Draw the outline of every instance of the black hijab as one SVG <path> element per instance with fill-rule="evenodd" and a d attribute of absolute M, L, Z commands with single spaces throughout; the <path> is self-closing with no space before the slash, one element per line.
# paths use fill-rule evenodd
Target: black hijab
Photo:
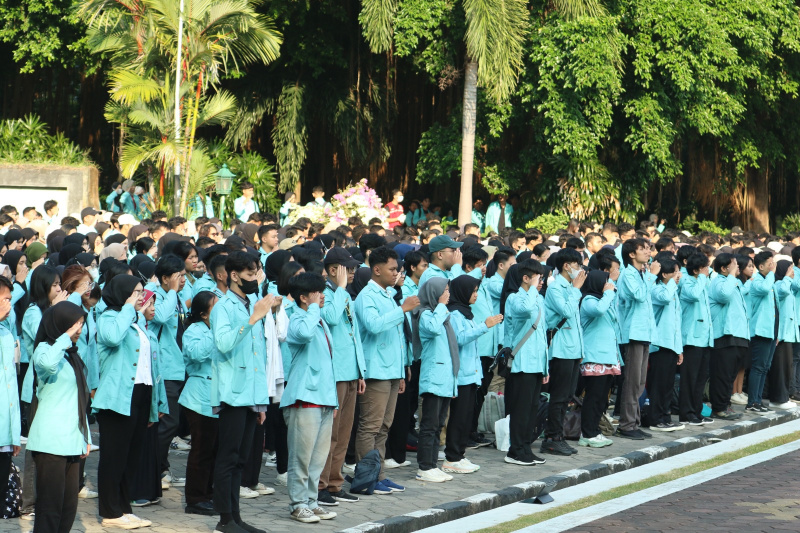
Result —
<path fill-rule="evenodd" d="M 70 302 L 63 301 L 45 310 L 39 325 L 34 342 L 34 347 L 43 342 L 52 345 L 65 333 L 82 318 L 86 318 L 86 314 L 81 307 Z M 65 358 L 73 370 L 76 379 L 78 402 L 77 406 L 79 425 L 85 440 L 89 443 L 89 430 L 87 424 L 87 408 L 90 394 L 85 375 L 85 365 L 78 352 L 77 346 L 73 343 L 71 347 L 67 349 Z M 38 406 L 38 396 L 34 392 L 32 404 L 32 420 Z M 34 369 L 34 388 L 37 382 Z"/>
<path fill-rule="evenodd" d="M 277 283 L 281 270 L 285 264 L 289 262 L 293 255 L 287 250 L 276 250 L 269 255 L 266 260 L 266 264 L 264 268 L 267 281 Z"/>
<path fill-rule="evenodd" d="M 775 278 L 776 281 L 782 280 L 786 275 L 789 269 L 792 268 L 792 262 L 788 260 L 781 260 L 776 263 Z"/>
<path fill-rule="evenodd" d="M 96 260 L 96 256 L 94 254 L 87 252 L 83 252 L 85 253 L 80 253 L 75 256 L 73 264 L 79 264 L 87 268 L 91 266 L 92 262 Z"/>
<path fill-rule="evenodd" d="M 357 268 L 352 284 L 348 285 L 346 290 L 354 301 L 363 288 L 368 284 L 371 279 L 372 275 L 371 269 L 364 267 Z"/>
<path fill-rule="evenodd" d="M 66 246 L 70 244 L 76 244 L 82 248 L 84 243 L 88 238 L 83 234 L 76 232 L 65 237 L 63 244 Z"/>
<path fill-rule="evenodd" d="M 78 244 L 66 244 L 65 240 L 65 244 L 59 253 L 58 257 L 59 261 L 59 265 L 65 265 L 72 259 L 76 256 L 83 251 L 82 246 Z"/>
<path fill-rule="evenodd" d="M 581 288 L 582 297 L 581 298 L 581 302 L 587 296 L 593 296 L 599 299 L 603 298 L 603 289 L 609 278 L 609 273 L 599 270 L 594 270 L 589 272 L 584 283 Z"/>
<path fill-rule="evenodd" d="M 142 280 L 137 276 L 121 274 L 114 277 L 104 288 L 102 292 L 103 301 L 107 304 L 108 309 L 116 311 L 120 311 L 122 307 L 130 296 L 137 285 L 142 284 Z"/>
<path fill-rule="evenodd" d="M 143 264 L 149 262 L 154 263 L 151 258 L 144 254 L 138 254 L 132 258 L 129 265 L 134 276 L 141 276 L 139 269 Z M 147 283 L 147 281 L 144 282 Z"/>
<path fill-rule="evenodd" d="M 519 264 L 514 264 L 509 269 L 504 280 L 503 286 L 500 298 L 500 314 L 505 315 L 505 304 L 508 296 L 517 292 L 518 292 L 521 287 L 523 277 L 519 270 Z"/>
<path fill-rule="evenodd" d="M 155 272 L 157 264 L 151 260 L 149 261 L 142 261 L 138 266 L 138 271 L 139 277 L 143 280 L 143 284 L 149 283 Z"/>
<path fill-rule="evenodd" d="M 16 229 L 10 229 L 5 235 L 5 242 L 7 246 L 20 240 L 25 239 L 21 231 Z"/>
<path fill-rule="evenodd" d="M 3 257 L 3 262 L 8 265 L 13 275 L 16 276 L 18 264 L 21 258 L 26 256 L 24 253 L 18 250 L 12 250 L 5 253 Z"/>
<path fill-rule="evenodd" d="M 118 243 L 120 244 L 125 241 L 127 237 L 120 233 L 116 233 L 106 238 L 104 242 L 105 248 L 112 244 Z"/>
<path fill-rule="evenodd" d="M 60 252 L 63 246 L 66 237 L 66 233 L 61 229 L 57 229 L 52 232 L 48 235 L 46 239 L 46 243 L 48 248 L 48 252 L 51 254 L 56 252 Z"/>
<path fill-rule="evenodd" d="M 457 277 L 450 282 L 450 299 L 447 307 L 450 312 L 459 311 L 467 320 L 472 320 L 474 317 L 470 304 L 470 300 L 473 294 L 480 284 L 481 281 L 469 275 L 462 275 Z"/>

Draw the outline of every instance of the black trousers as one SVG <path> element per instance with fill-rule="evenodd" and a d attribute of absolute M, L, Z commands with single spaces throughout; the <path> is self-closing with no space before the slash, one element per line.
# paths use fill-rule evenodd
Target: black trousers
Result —
<path fill-rule="evenodd" d="M 609 374 L 600 376 L 583 376 L 582 380 L 585 394 L 581 410 L 581 432 L 583 437 L 588 438 L 593 438 L 600 434 L 599 423 L 601 418 L 607 407 L 608 397 L 615 376 Z"/>
<path fill-rule="evenodd" d="M 187 506 L 203 502 L 211 502 L 213 498 L 213 475 L 218 446 L 218 437 L 219 419 L 202 415 L 190 409 L 182 409 L 188 420 L 192 442 L 192 446 L 187 459 L 185 494 Z"/>
<path fill-rule="evenodd" d="M 575 393 L 579 371 L 580 359 L 564 359 L 554 358 L 550 361 L 549 376 L 550 399 L 548 410 L 548 418 L 545 430 L 545 438 L 558 440 L 563 438 L 563 423 L 569 401 Z"/>
<path fill-rule="evenodd" d="M 406 461 L 406 446 L 408 441 L 409 425 L 409 414 L 411 410 L 411 396 L 409 393 L 410 381 L 406 379 L 406 391 L 402 394 L 398 394 L 393 421 L 388 433 L 386 444 L 385 459 L 393 459 L 398 463 L 402 463 Z"/>
<path fill-rule="evenodd" d="M 37 496 L 34 527 L 34 533 L 68 533 L 72 528 L 77 511 L 79 487 L 79 456 L 61 456 L 38 452 L 33 452 L 33 456 L 37 470 L 37 482 L 36 486 Z"/>
<path fill-rule="evenodd" d="M 178 435 L 181 407 L 178 401 L 182 390 L 184 386 L 184 382 L 175 380 L 164 380 L 169 412 L 159 419 L 158 428 L 159 443 L 157 456 L 160 464 L 160 470 L 163 472 L 169 470 L 169 465 L 168 456 L 171 443 L 174 437 Z"/>
<path fill-rule="evenodd" d="M 656 425 L 660 423 L 671 423 L 671 405 L 674 394 L 674 385 L 678 356 L 674 351 L 665 348 L 661 348 L 649 356 L 649 366 L 647 376 L 647 388 L 652 422 Z"/>
<path fill-rule="evenodd" d="M 680 368 L 680 388 L 679 401 L 680 421 L 689 421 L 693 419 L 702 419 L 703 393 L 709 373 L 710 348 L 704 348 L 692 346 L 684 346 L 684 358 Z"/>
<path fill-rule="evenodd" d="M 424 471 L 436 468 L 437 464 L 439 447 L 439 436 L 447 418 L 451 398 L 438 396 L 425 392 L 422 396 L 422 413 L 420 424 L 417 457 L 419 469 Z"/>
<path fill-rule="evenodd" d="M 134 386 L 131 402 L 130 415 L 126 416 L 110 410 L 100 410 L 97 415 L 101 442 L 103 450 L 100 454 L 98 472 L 99 513 L 102 518 L 118 518 L 124 514 L 131 514 L 130 498 L 128 490 L 128 479 L 134 477 L 139 466 L 139 460 L 148 424 L 152 387 L 146 385 L 138 384 Z"/>
<path fill-rule="evenodd" d="M 253 433 L 253 440 L 250 452 L 242 470 L 242 475 L 240 483 L 242 487 L 255 487 L 259 482 L 259 478 L 262 466 L 265 435 L 265 426 L 256 424 Z"/>
<path fill-rule="evenodd" d="M 218 451 L 214 474 L 214 495 L 213 499 L 215 510 L 221 514 L 232 514 L 235 518 L 239 516 L 239 494 L 242 475 L 242 469 L 249 455 L 253 442 L 253 436 L 257 420 L 257 414 L 250 407 L 234 407 L 225 405 L 219 414 L 219 426 Z"/>
<path fill-rule="evenodd" d="M 506 380 L 506 409 L 511 408 L 509 431 L 510 441 L 510 447 L 507 455 L 512 458 L 529 462 L 533 460 L 532 443 L 536 440 L 535 429 L 537 419 L 542 381 L 542 373 L 512 373 Z"/>
<path fill-rule="evenodd" d="M 155 501 L 162 497 L 161 478 L 161 464 L 158 457 L 159 443 L 159 423 L 156 423 L 146 429 L 139 455 L 138 467 L 132 476 L 128 476 L 128 494 L 132 501 L 140 500 Z"/>
<path fill-rule="evenodd" d="M 360 408 L 359 401 L 356 401 L 354 412 L 354 422 L 351 431 L 350 438 L 345 458 L 345 463 L 351 465 L 356 463 L 355 443 L 360 416 Z"/>
<path fill-rule="evenodd" d="M 419 381 L 420 377 L 421 361 L 418 360 L 412 363 L 411 367 L 411 381 L 407 383 L 406 391 L 404 394 L 408 395 L 409 402 L 408 423 L 409 427 L 407 432 L 415 437 L 411 442 L 415 442 L 417 433 L 416 428 L 416 420 L 415 416 L 419 406 Z M 358 425 L 355 423 L 354 427 Z"/>
<path fill-rule="evenodd" d="M 0 494 L 5 495 L 7 491 L 8 487 L 8 481 L 12 460 L 12 452 L 0 452 L 0 473 L 4 473 L 0 477 Z"/>
<path fill-rule="evenodd" d="M 276 455 L 276 466 L 278 474 L 285 474 L 288 470 L 288 430 L 280 408 L 279 403 L 270 403 L 267 410 L 265 422 L 265 441 L 271 441 Z"/>
<path fill-rule="evenodd" d="M 746 347 L 739 347 L 731 346 L 729 347 L 712 349 L 709 361 L 709 398 L 711 402 L 711 407 L 713 412 L 724 412 L 730 404 L 733 383 L 738 371 L 738 362 L 741 357 L 742 352 L 746 355 L 750 350 Z"/>
<path fill-rule="evenodd" d="M 450 401 L 450 413 L 447 425 L 445 454 L 448 462 L 457 462 L 464 458 L 467 444 L 472 429 L 473 413 L 476 404 L 477 384 L 458 386 L 458 396 Z"/>
<path fill-rule="evenodd" d="M 776 347 L 771 365 L 767 376 L 769 397 L 770 402 L 778 404 L 788 402 L 791 389 L 791 384 L 793 376 L 793 349 L 794 343 L 780 341 Z"/>
<path fill-rule="evenodd" d="M 483 375 L 481 382 L 477 389 L 475 399 L 475 404 L 470 431 L 471 434 L 478 433 L 478 425 L 480 414 L 485 398 L 488 393 L 489 386 L 492 380 L 494 375 L 493 371 L 488 371 L 493 361 L 493 357 L 481 357 L 480 359 Z"/>

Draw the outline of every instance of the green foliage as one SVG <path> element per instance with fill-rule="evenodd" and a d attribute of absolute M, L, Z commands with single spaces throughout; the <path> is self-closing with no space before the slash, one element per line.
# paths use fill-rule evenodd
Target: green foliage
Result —
<path fill-rule="evenodd" d="M 240 183 L 247 181 L 254 185 L 254 198 L 260 207 L 262 212 L 277 213 L 280 207 L 281 202 L 277 195 L 276 178 L 273 166 L 259 154 L 249 151 L 234 153 L 222 142 L 218 140 L 209 145 L 208 151 L 211 165 L 214 173 L 225 164 L 236 175 L 231 192 L 226 203 L 226 211 L 225 215 L 228 220 L 236 217 L 233 211 L 233 200 L 241 195 Z M 204 192 L 210 194 L 213 190 L 213 174 L 212 179 Z M 219 211 L 219 197 L 214 198 L 215 209 Z"/>
<path fill-rule="evenodd" d="M 280 179 L 280 190 L 284 192 L 294 189 L 300 178 L 300 172 L 305 161 L 307 136 L 306 121 L 306 116 L 303 99 L 304 91 L 303 87 L 298 85 L 287 85 L 282 90 L 278 101 L 275 127 L 272 132 L 272 136 Z"/>
<path fill-rule="evenodd" d="M 569 216 L 557 213 L 550 214 L 542 214 L 531 220 L 525 224 L 525 229 L 535 228 L 547 234 L 553 234 L 560 229 L 566 229 L 566 227 L 569 222 Z"/>
<path fill-rule="evenodd" d="M 780 225 L 780 234 L 784 235 L 791 232 L 800 232 L 800 213 L 794 213 L 784 216 Z"/>
<path fill-rule="evenodd" d="M 718 234 L 724 234 L 727 230 L 719 226 L 714 222 L 710 220 L 703 220 L 701 221 L 697 220 L 695 213 L 691 213 L 683 219 L 679 224 L 679 228 L 693 233 L 704 232 L 710 232 Z"/>
<path fill-rule="evenodd" d="M 70 141 L 60 132 L 50 136 L 47 130 L 47 125 L 34 115 L 28 115 L 24 119 L 8 120 L 0 121 L 0 161 L 7 163 L 22 163 L 49 164 L 65 166 L 95 166 L 89 157 L 88 152 Z"/>
<path fill-rule="evenodd" d="M 421 183 L 444 183 L 460 172 L 461 162 L 461 128 L 458 120 L 459 116 L 454 112 L 446 126 L 436 122 L 426 131 L 422 135 L 417 152 L 418 158 L 416 173 L 417 181 Z"/>
<path fill-rule="evenodd" d="M 375 53 L 381 53 L 389 50 L 392 44 L 392 27 L 393 21 L 397 7 L 397 0 L 363 0 L 362 5 L 362 10 L 359 16 L 359 21 L 363 29 L 364 35 L 370 46 L 371 51 Z"/>

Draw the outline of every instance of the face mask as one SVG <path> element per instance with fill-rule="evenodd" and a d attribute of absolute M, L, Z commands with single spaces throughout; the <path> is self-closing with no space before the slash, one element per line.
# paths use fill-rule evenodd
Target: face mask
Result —
<path fill-rule="evenodd" d="M 315 199 L 315 202 L 318 204 L 324 204 L 325 202 L 324 197 L 319 197 Z"/>
<path fill-rule="evenodd" d="M 258 289 L 258 284 L 257 280 L 252 280 L 248 281 L 244 280 L 240 280 L 242 292 L 245 294 L 253 294 L 257 293 Z"/>
<path fill-rule="evenodd" d="M 122 194 L 123 190 L 121 187 L 116 190 L 116 191 L 118 194 Z"/>
<path fill-rule="evenodd" d="M 574 269 L 569 272 L 569 278 L 573 280 L 577 278 L 579 274 L 580 270 L 581 269 Z"/>
<path fill-rule="evenodd" d="M 397 202 L 399 203 L 403 202 L 404 198 L 405 197 L 401 195 L 401 196 L 398 197 Z"/>
<path fill-rule="evenodd" d="M 99 270 L 96 268 L 89 268 L 88 271 L 90 275 L 95 283 L 98 281 L 99 277 Z"/>

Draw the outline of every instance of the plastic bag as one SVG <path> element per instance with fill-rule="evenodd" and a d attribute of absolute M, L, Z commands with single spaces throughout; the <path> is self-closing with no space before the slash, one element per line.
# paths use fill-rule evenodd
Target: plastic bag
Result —
<path fill-rule="evenodd" d="M 498 450 L 506 452 L 510 449 L 510 415 L 495 422 L 495 436 Z"/>

